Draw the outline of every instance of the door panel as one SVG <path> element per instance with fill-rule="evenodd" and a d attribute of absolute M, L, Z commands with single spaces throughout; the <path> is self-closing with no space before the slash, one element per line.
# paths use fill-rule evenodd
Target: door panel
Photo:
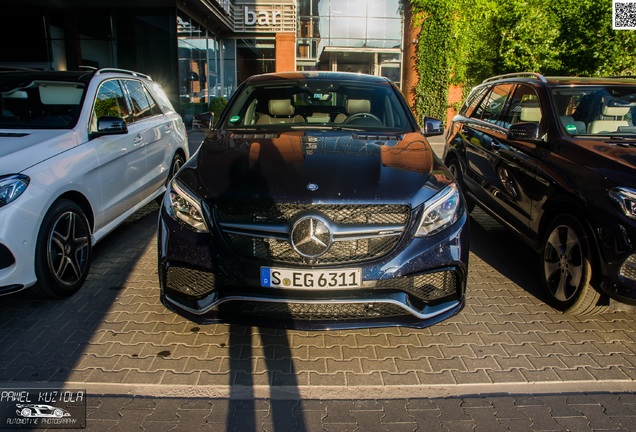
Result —
<path fill-rule="evenodd" d="M 93 139 L 93 143 L 100 167 L 99 168 L 102 187 L 102 221 L 96 221 L 96 230 L 109 223 L 115 219 L 145 198 L 143 185 L 141 180 L 146 170 L 145 151 L 146 139 L 142 125 L 136 124 L 130 110 L 130 106 L 125 96 L 124 91 L 119 80 L 109 80 L 101 84 L 91 116 L 91 132 L 96 132 L 97 118 L 106 115 L 121 117 L 128 123 L 128 130 L 127 134 L 102 136 Z"/>

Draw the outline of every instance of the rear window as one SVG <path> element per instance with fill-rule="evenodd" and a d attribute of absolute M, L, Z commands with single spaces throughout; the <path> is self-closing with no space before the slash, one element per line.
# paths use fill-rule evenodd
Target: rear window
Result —
<path fill-rule="evenodd" d="M 85 88 L 84 84 L 66 82 L 33 80 L 33 81 L 10 88 L 0 82 L 0 87 L 4 89 L 0 95 L 0 127 L 11 129 L 71 129 L 76 125 L 80 112 L 81 103 L 84 96 Z"/>

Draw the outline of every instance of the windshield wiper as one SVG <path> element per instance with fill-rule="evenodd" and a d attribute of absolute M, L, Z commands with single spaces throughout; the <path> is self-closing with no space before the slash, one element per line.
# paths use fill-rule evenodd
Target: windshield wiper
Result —
<path fill-rule="evenodd" d="M 293 125 L 289 127 L 296 130 L 300 129 L 317 130 L 325 130 L 348 131 L 352 131 L 359 132 L 366 131 L 363 129 L 352 127 L 344 126 L 322 125 Z"/>

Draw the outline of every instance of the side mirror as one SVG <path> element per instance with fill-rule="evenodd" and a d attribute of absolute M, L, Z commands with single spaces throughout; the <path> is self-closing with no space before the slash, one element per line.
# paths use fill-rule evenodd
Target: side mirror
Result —
<path fill-rule="evenodd" d="M 538 123 L 526 122 L 514 124 L 509 128 L 507 135 L 508 139 L 512 140 L 529 141 L 540 141 L 540 132 Z"/>
<path fill-rule="evenodd" d="M 438 119 L 430 117 L 424 117 L 424 135 L 428 137 L 433 136 L 443 135 L 444 131 L 444 127 L 442 121 Z"/>
<path fill-rule="evenodd" d="M 98 118 L 97 123 L 97 131 L 95 134 L 96 136 L 111 135 L 120 134 L 124 134 L 128 133 L 127 126 L 125 120 L 119 117 L 109 116 L 103 116 Z"/>

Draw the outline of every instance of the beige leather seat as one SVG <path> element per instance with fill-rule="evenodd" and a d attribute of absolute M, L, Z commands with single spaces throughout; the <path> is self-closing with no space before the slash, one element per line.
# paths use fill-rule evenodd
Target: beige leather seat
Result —
<path fill-rule="evenodd" d="M 604 106 L 602 113 L 603 117 L 613 117 L 610 119 L 603 119 L 591 121 L 588 125 L 587 132 L 590 134 L 610 133 L 618 131 L 618 128 L 622 126 L 629 126 L 629 122 L 622 118 L 629 113 L 630 107 L 616 107 Z"/>
<path fill-rule="evenodd" d="M 346 114 L 339 113 L 334 120 L 334 123 L 341 123 L 345 121 L 349 116 L 360 113 L 370 113 L 371 109 L 371 105 L 370 100 L 366 99 L 347 99 L 345 104 L 345 108 Z"/>
<path fill-rule="evenodd" d="M 269 114 L 264 114 L 258 119 L 257 124 L 272 124 L 295 123 L 301 123 L 305 121 L 301 115 L 295 115 L 295 109 L 290 99 L 271 99 L 268 104 L 268 108 Z"/>

